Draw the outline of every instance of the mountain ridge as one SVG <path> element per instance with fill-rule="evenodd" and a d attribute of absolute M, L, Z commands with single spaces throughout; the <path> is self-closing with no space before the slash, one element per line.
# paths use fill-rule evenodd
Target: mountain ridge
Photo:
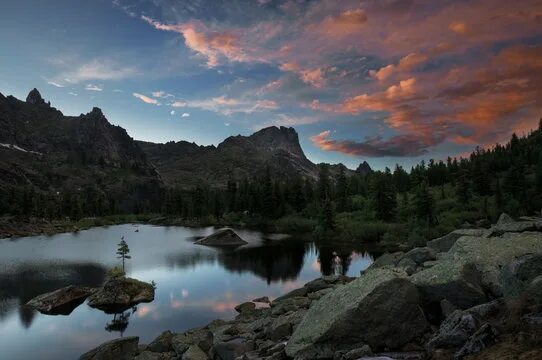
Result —
<path fill-rule="evenodd" d="M 187 187 L 206 183 L 212 187 L 223 187 L 231 180 L 239 181 L 260 176 L 269 168 L 275 177 L 287 180 L 298 176 L 316 180 L 319 167 L 307 158 L 299 142 L 299 136 L 294 128 L 273 126 L 262 129 L 250 135 L 234 135 L 226 138 L 216 146 L 212 145 L 205 146 L 183 140 L 157 143 L 132 139 L 124 128 L 110 123 L 99 108 L 95 107 L 88 113 L 77 116 L 67 116 L 44 100 L 37 89 L 31 89 L 25 101 L 0 94 L 0 151 L 10 153 L 0 161 L 0 174 L 5 176 L 0 182 L 0 186 L 15 185 L 32 185 L 45 191 L 86 186 L 85 177 L 98 179 L 105 192 L 114 182 L 112 176 L 122 179 L 128 178 L 138 183 L 151 183 L 159 189 L 165 185 Z M 330 173 L 338 172 L 341 165 L 330 165 Z M 353 170 L 347 170 L 347 175 L 355 174 Z"/>

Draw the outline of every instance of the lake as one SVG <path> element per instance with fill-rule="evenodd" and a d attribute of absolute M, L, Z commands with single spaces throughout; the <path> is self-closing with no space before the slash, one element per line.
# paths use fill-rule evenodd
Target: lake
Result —
<path fill-rule="evenodd" d="M 347 246 L 326 246 L 289 237 L 263 234 L 255 231 L 237 230 L 238 234 L 250 243 L 234 250 L 223 250 L 192 244 L 197 238 L 211 234 L 215 228 L 192 228 L 126 224 L 117 226 L 101 227 L 74 233 L 0 240 L 0 341 L 1 357 L 5 359 L 77 359 L 81 354 L 105 341 L 123 336 L 140 336 L 140 343 L 148 343 L 166 329 L 178 332 L 204 325 L 217 318 L 230 319 L 236 315 L 234 307 L 240 303 L 262 296 L 277 297 L 323 274 L 343 274 L 354 276 L 371 264 L 373 257 L 367 252 Z M 69 285 L 99 286 L 104 280 L 107 269 L 120 264 L 115 254 L 118 243 L 123 235 L 130 248 L 132 259 L 127 260 L 127 276 L 158 284 L 153 303 L 143 304 L 122 314 L 110 315 L 82 304 L 67 316 L 43 315 L 23 305 L 34 296 Z"/>

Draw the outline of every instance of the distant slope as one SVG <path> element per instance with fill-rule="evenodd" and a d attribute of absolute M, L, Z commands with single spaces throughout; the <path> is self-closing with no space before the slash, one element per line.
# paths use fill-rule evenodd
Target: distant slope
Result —
<path fill-rule="evenodd" d="M 11 96 L 5 97 L 0 93 L 0 187 L 25 186 L 48 192 L 56 192 L 60 195 L 67 191 L 84 191 L 89 187 L 96 187 L 106 193 L 114 200 L 118 208 L 127 210 L 133 207 L 135 203 L 158 202 L 163 183 L 153 166 L 148 162 L 144 153 L 123 128 L 109 124 L 100 109 L 95 108 L 89 113 L 74 117 L 64 115 L 44 101 L 38 91 L 34 89 L 29 94 L 25 103 Z"/>
<path fill-rule="evenodd" d="M 147 155 L 150 161 L 154 164 L 166 183 L 182 185 L 193 185 L 203 182 L 213 186 L 223 186 L 230 179 L 252 178 L 263 174 L 268 165 L 273 176 L 286 179 L 298 176 L 316 179 L 318 171 L 317 166 L 307 159 L 299 143 L 298 134 L 293 128 L 277 127 L 270 127 L 261 130 L 249 136 L 230 136 L 217 146 L 201 146 L 183 141 L 163 144 L 157 144 L 145 142 L 137 142 Z"/>

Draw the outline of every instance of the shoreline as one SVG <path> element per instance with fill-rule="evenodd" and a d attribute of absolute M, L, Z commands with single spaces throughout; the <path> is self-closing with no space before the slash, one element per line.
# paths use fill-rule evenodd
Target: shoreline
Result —
<path fill-rule="evenodd" d="M 266 296 L 236 305 L 237 316 L 232 320 L 215 320 L 204 326 L 179 333 L 167 330 L 148 344 L 139 344 L 139 337 L 121 338 L 104 343 L 82 355 L 81 360 L 108 359 L 153 359 L 288 360 L 329 359 L 338 360 L 377 359 L 396 360 L 461 359 L 478 360 L 508 356 L 525 359 L 542 357 L 542 271 L 542 219 L 516 222 L 503 215 L 498 223 L 489 229 L 460 229 L 428 242 L 427 246 L 380 256 L 370 267 L 355 278 L 339 275 L 320 277 L 271 301 Z"/>

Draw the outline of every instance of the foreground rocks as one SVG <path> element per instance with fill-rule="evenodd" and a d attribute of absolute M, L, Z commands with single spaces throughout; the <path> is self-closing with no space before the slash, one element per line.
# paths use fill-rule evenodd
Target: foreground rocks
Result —
<path fill-rule="evenodd" d="M 414 285 L 408 279 L 407 274 L 399 270 L 384 268 L 367 271 L 363 276 L 344 286 L 324 296 L 311 307 L 288 343 L 286 347 L 286 354 L 292 357 L 302 354 L 307 358 L 320 358 L 332 357 L 335 351 L 341 350 L 349 344 L 367 344 L 374 348 L 397 348 L 423 334 L 428 325 L 420 305 L 418 291 Z M 319 349 L 325 348 L 328 354 L 318 350 L 314 353 L 315 346 Z"/>
<path fill-rule="evenodd" d="M 226 228 L 217 231 L 213 234 L 198 240 L 195 244 L 211 246 L 239 246 L 244 245 L 249 243 L 244 240 L 234 231 L 230 228 Z"/>
<path fill-rule="evenodd" d="M 29 301 L 26 305 L 44 314 L 53 315 L 69 315 L 72 311 L 86 300 L 86 299 L 98 289 L 70 285 L 66 287 L 47 293 L 38 296 Z"/>
<path fill-rule="evenodd" d="M 92 294 L 89 298 L 88 305 L 95 308 L 102 310 L 108 313 L 116 313 L 127 309 L 139 303 L 150 302 L 154 300 L 154 287 L 150 284 L 134 279 L 124 278 L 116 278 L 108 280 L 104 285 Z"/>
<path fill-rule="evenodd" d="M 272 301 L 264 297 L 243 303 L 236 307 L 239 315 L 232 321 L 217 320 L 204 327 L 178 334 L 166 331 L 148 345 L 133 346 L 134 339 L 106 343 L 84 355 L 83 359 L 183 359 L 250 360 L 257 359 L 276 360 L 295 359 L 365 360 L 486 359 L 538 359 L 542 354 L 542 234 L 503 216 L 498 224 L 489 229 L 467 229 L 436 240 L 424 247 L 382 256 L 357 278 L 334 276 L 316 279 Z M 524 220 L 538 225 L 538 219 Z"/>

